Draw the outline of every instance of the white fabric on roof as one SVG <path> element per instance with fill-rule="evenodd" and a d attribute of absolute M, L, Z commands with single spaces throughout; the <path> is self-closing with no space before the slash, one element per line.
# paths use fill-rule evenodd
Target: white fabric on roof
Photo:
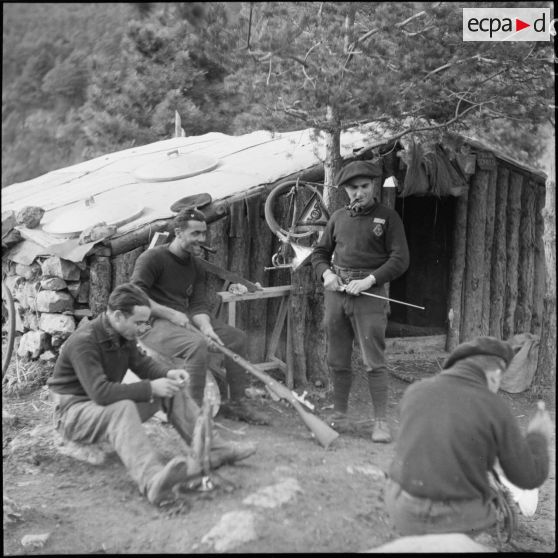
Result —
<path fill-rule="evenodd" d="M 216 201 L 280 179 L 323 162 L 325 155 L 324 136 L 314 137 L 311 129 L 284 133 L 260 131 L 240 136 L 234 136 L 213 132 L 201 136 L 174 138 L 105 155 L 88 161 L 50 172 L 31 180 L 14 184 L 2 189 L 3 210 L 18 210 L 27 205 L 41 206 L 45 211 L 41 224 L 43 226 L 62 214 L 83 205 L 84 199 L 94 196 L 96 204 L 127 204 L 131 200 L 145 208 L 139 217 L 119 228 L 117 233 L 122 234 L 147 223 L 174 216 L 169 207 L 177 200 L 186 196 L 207 192 Z M 166 153 L 177 149 L 180 155 L 194 153 L 218 159 L 218 167 L 208 172 L 187 178 L 165 182 L 139 182 L 133 172 L 146 164 L 162 164 Z M 371 144 L 371 133 L 350 129 L 341 135 L 341 156 L 346 157 Z M 43 230 L 24 235 L 43 245 L 60 245 L 65 239 L 49 236 Z"/>

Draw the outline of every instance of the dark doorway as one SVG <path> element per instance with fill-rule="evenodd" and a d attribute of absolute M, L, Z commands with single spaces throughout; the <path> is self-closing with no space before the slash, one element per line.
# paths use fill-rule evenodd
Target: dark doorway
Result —
<path fill-rule="evenodd" d="M 406 274 L 391 283 L 389 297 L 425 307 L 424 311 L 391 302 L 391 308 L 387 336 L 433 335 L 446 333 L 447 323 L 447 302 L 449 287 L 449 271 L 452 254 L 455 197 L 410 196 L 396 199 L 396 209 L 403 221 L 410 252 L 410 264 Z"/>

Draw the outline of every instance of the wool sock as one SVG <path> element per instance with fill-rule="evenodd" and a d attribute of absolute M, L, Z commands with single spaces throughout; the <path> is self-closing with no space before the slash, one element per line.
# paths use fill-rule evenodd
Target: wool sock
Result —
<path fill-rule="evenodd" d="M 332 373 L 333 377 L 334 395 L 334 410 L 346 414 L 348 409 L 348 402 L 352 381 L 352 370 L 333 370 Z"/>
<path fill-rule="evenodd" d="M 388 370 L 385 368 L 379 368 L 377 369 L 368 371 L 368 384 L 374 410 L 374 415 L 376 419 L 384 420 L 386 417 L 388 393 Z"/>

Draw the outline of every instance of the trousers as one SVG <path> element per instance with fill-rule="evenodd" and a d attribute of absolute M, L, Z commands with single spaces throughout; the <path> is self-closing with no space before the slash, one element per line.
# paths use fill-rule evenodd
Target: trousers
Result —
<path fill-rule="evenodd" d="M 154 403 L 144 402 L 138 403 L 131 400 L 123 400 L 104 406 L 97 404 L 86 396 L 60 395 L 50 391 L 54 405 L 54 425 L 63 437 L 71 441 L 89 444 L 103 442 L 109 442 L 118 455 L 142 494 L 146 494 L 150 480 L 164 465 L 141 424 L 162 409 L 174 427 L 187 444 L 191 443 L 196 421 L 200 413 L 200 409 L 185 388 L 170 398 L 154 398 Z M 226 443 L 214 434 L 211 449 L 217 449 Z"/>
<path fill-rule="evenodd" d="M 476 534 L 491 527 L 496 524 L 496 510 L 492 501 L 472 500 L 434 501 L 427 498 L 419 498 L 408 493 L 395 481 L 389 478 L 385 491 L 385 501 L 387 510 L 397 530 L 402 536 L 430 534 L 453 533 Z"/>
<path fill-rule="evenodd" d="M 333 370 L 350 370 L 353 345 L 355 338 L 359 345 L 366 370 L 374 370 L 380 368 L 385 368 L 385 334 L 387 323 L 387 303 L 383 300 L 362 295 L 354 296 L 341 292 L 325 291 L 325 327 L 328 341 L 327 354 L 327 360 L 329 367 Z M 375 294 L 385 296 L 385 290 L 382 286 L 369 290 Z"/>
<path fill-rule="evenodd" d="M 141 341 L 148 347 L 172 359 L 183 359 L 185 368 L 190 375 L 190 390 L 193 398 L 200 407 L 202 403 L 208 365 L 208 344 L 203 335 L 195 329 L 180 327 L 165 319 L 154 319 L 149 330 L 141 336 Z M 215 332 L 227 347 L 242 357 L 246 357 L 246 334 L 241 330 L 228 325 L 217 319 L 212 319 L 211 322 Z M 246 371 L 239 365 L 226 356 L 224 360 L 226 372 L 226 378 L 232 400 L 237 400 L 245 396 L 245 388 L 248 384 Z"/>

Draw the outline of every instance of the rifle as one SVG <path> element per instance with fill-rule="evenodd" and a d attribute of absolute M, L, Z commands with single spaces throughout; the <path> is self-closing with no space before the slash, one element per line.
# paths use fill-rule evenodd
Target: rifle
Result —
<path fill-rule="evenodd" d="M 226 347 L 212 341 L 212 343 L 218 350 L 241 366 L 248 372 L 263 382 L 270 392 L 279 398 L 288 401 L 298 413 L 304 423 L 323 447 L 327 448 L 339 435 L 339 434 L 319 418 L 313 414 L 304 410 L 301 404 L 296 398 L 292 391 L 272 378 L 272 377 L 260 370 L 251 363 Z"/>

